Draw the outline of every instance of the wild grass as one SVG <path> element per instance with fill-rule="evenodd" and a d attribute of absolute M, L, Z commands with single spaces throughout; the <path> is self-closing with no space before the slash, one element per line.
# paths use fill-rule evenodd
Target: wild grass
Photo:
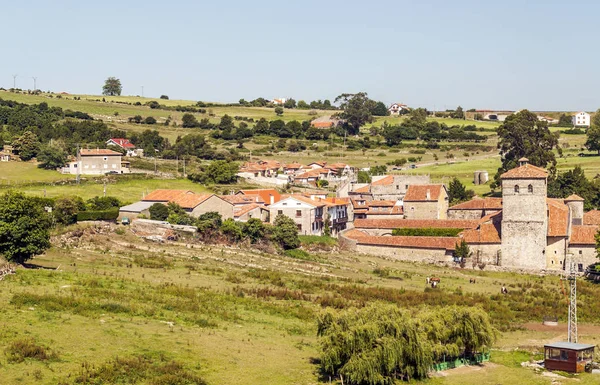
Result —
<path fill-rule="evenodd" d="M 39 344 L 31 337 L 24 338 L 21 338 L 11 341 L 5 349 L 5 354 L 9 363 L 19 363 L 29 359 L 41 361 L 56 360 L 58 357 L 57 353 L 52 351 L 50 348 Z"/>

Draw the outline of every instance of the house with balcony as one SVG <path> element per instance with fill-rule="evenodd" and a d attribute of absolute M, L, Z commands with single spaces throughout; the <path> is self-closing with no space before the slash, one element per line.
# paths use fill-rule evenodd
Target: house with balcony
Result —
<path fill-rule="evenodd" d="M 270 222 L 273 223 L 278 215 L 284 215 L 289 217 L 295 222 L 298 229 L 298 233 L 304 235 L 322 235 L 324 214 L 327 204 L 317 199 L 313 199 L 300 195 L 291 195 L 269 206 L 270 216 Z"/>

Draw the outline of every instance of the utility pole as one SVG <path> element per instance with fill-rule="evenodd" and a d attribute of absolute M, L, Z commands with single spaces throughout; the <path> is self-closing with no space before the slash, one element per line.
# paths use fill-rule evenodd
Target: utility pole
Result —
<path fill-rule="evenodd" d="M 32 77 L 34 84 L 33 92 L 34 90 L 34 93 L 37 89 L 36 83 L 37 79 L 37 77 Z"/>
<path fill-rule="evenodd" d="M 106 181 L 104 181 L 103 184 L 103 196 L 106 197 Z"/>
<path fill-rule="evenodd" d="M 79 185 L 80 183 L 80 169 L 82 165 L 81 164 L 80 150 L 80 146 L 81 145 L 77 144 L 77 151 L 76 176 L 76 184 Z"/>
<path fill-rule="evenodd" d="M 141 95 L 143 99 L 144 96 L 144 87 L 142 84 L 141 89 Z"/>
<path fill-rule="evenodd" d="M 19 74 L 14 74 L 13 77 L 13 88 L 16 89 L 16 79 L 18 75 Z"/>
<path fill-rule="evenodd" d="M 186 175 L 185 168 L 185 157 L 183 157 L 183 175 L 184 179 Z"/>
<path fill-rule="evenodd" d="M 154 156 L 155 154 L 154 158 L 155 174 L 157 174 L 157 156 L 155 152 Z"/>
<path fill-rule="evenodd" d="M 577 312 L 577 298 L 576 289 L 577 269 L 577 265 L 573 253 L 567 253 L 567 266 L 565 266 L 565 277 L 564 279 L 569 281 L 570 287 L 569 309 L 568 314 L 568 342 L 573 343 L 577 343 L 578 339 Z"/>

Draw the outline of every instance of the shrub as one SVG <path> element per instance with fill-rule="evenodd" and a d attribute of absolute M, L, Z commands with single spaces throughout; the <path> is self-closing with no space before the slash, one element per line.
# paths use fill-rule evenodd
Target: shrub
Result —
<path fill-rule="evenodd" d="M 169 97 L 166 95 L 162 95 L 161 94 L 160 99 L 169 100 Z"/>
<path fill-rule="evenodd" d="M 392 236 L 421 236 L 444 237 L 454 237 L 464 230 L 463 229 L 447 228 L 402 228 L 398 229 L 394 229 L 392 232 Z"/>
<path fill-rule="evenodd" d="M 273 239 L 281 245 L 285 249 L 294 249 L 300 246 L 300 241 L 298 235 L 298 229 L 296 223 L 290 218 L 280 213 L 275 219 L 274 224 Z"/>
<path fill-rule="evenodd" d="M 115 208 L 113 209 L 98 211 L 81 211 L 77 213 L 77 221 L 93 221 L 102 220 L 113 221 L 117 219 L 119 214 L 119 208 Z"/>
<path fill-rule="evenodd" d="M 57 358 L 57 355 L 48 348 L 38 344 L 31 338 L 24 338 L 22 339 L 18 339 L 13 341 L 6 347 L 5 352 L 8 362 L 15 363 L 23 362 L 27 358 L 44 361 Z"/>
<path fill-rule="evenodd" d="M 150 116 L 149 116 L 145 118 L 143 122 L 145 124 L 152 125 L 157 123 L 157 121 L 154 117 Z"/>
<path fill-rule="evenodd" d="M 168 218 L 169 214 L 169 211 L 166 205 L 160 203 L 156 203 L 149 207 L 150 219 L 155 220 L 164 221 Z"/>

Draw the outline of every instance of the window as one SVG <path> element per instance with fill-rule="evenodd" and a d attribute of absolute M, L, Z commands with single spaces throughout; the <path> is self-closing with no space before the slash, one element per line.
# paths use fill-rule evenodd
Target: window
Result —
<path fill-rule="evenodd" d="M 396 189 L 399 190 L 399 185 L 396 185 Z"/>
<path fill-rule="evenodd" d="M 107 161 L 108 158 L 107 157 L 103 157 L 103 160 L 106 161 Z"/>
<path fill-rule="evenodd" d="M 298 201 L 297 206 L 300 206 L 302 204 L 299 202 Z"/>
<path fill-rule="evenodd" d="M 584 270 L 583 264 L 578 264 L 578 270 L 579 272 L 583 272 Z"/>
<path fill-rule="evenodd" d="M 517 185 L 514 186 L 514 191 L 515 193 L 519 193 L 519 186 Z"/>
<path fill-rule="evenodd" d="M 297 227 L 298 231 L 302 231 L 302 225 L 301 224 L 297 224 Z"/>
<path fill-rule="evenodd" d="M 582 250 L 579 250 L 579 254 L 581 255 L 582 254 Z"/>
<path fill-rule="evenodd" d="M 559 360 L 561 355 L 561 351 L 558 349 L 550 348 L 546 350 L 546 358 L 549 359 L 555 360 Z"/>
<path fill-rule="evenodd" d="M 568 360 L 568 351 L 566 350 L 560 350 L 560 359 L 566 361 Z"/>
<path fill-rule="evenodd" d="M 296 210 L 296 217 L 302 217 L 302 211 L 300 210 Z"/>
<path fill-rule="evenodd" d="M 284 206 L 287 206 L 287 202 L 285 202 L 281 204 Z"/>
<path fill-rule="evenodd" d="M 283 211 L 282 210 L 278 210 L 278 215 L 283 214 Z"/>
<path fill-rule="evenodd" d="M 533 193 L 533 187 L 530 183 L 530 185 L 528 185 L 528 193 Z"/>

